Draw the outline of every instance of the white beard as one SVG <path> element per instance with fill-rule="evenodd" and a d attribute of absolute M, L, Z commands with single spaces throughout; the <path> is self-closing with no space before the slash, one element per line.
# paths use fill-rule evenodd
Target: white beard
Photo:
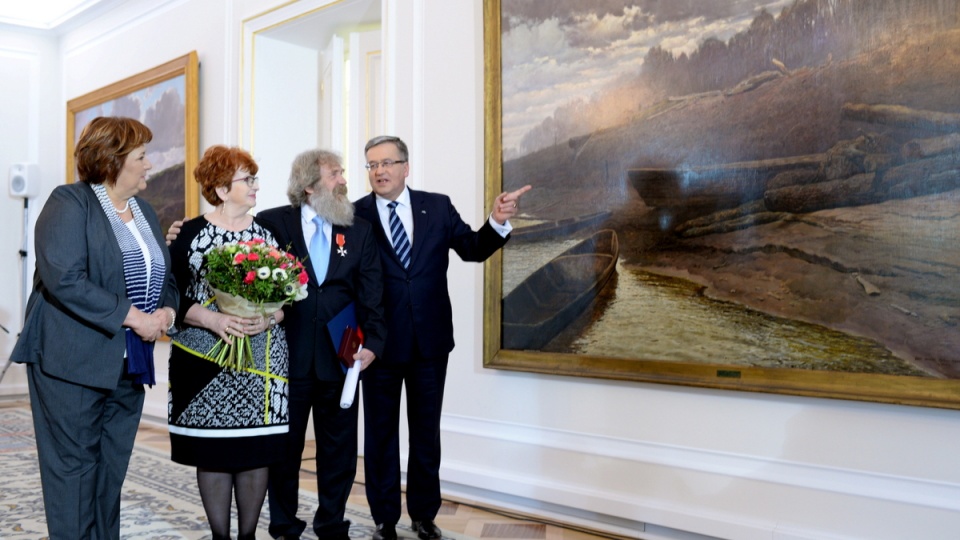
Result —
<path fill-rule="evenodd" d="M 317 189 L 309 198 L 309 204 L 321 218 L 330 223 L 335 225 L 348 227 L 352 225 L 354 221 L 354 204 L 346 198 L 347 191 L 345 186 L 337 186 L 332 192 L 322 188 Z"/>

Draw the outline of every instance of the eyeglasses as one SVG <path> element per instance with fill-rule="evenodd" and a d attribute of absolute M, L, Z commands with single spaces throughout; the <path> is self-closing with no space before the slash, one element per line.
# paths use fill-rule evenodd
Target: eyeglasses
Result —
<path fill-rule="evenodd" d="M 406 163 L 408 160 L 392 160 L 389 159 L 378 162 L 370 161 L 363 166 L 369 171 L 373 171 L 377 169 L 382 166 L 388 168 L 396 164 L 402 163 Z"/>
<path fill-rule="evenodd" d="M 259 178 L 256 176 L 247 176 L 242 178 L 232 180 L 233 183 L 240 182 L 242 181 L 246 183 L 248 187 L 252 187 L 258 183 Z"/>

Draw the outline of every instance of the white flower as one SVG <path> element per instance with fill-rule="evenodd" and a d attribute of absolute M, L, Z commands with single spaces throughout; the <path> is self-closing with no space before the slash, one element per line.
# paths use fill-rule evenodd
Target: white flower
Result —
<path fill-rule="evenodd" d="M 267 267 L 263 266 L 265 267 L 260 267 L 257 271 L 257 277 L 262 280 L 267 279 L 271 276 L 271 270 Z"/>
<path fill-rule="evenodd" d="M 277 268 L 272 271 L 272 278 L 274 281 L 281 280 L 286 280 L 288 276 L 287 272 L 283 269 Z"/>
<path fill-rule="evenodd" d="M 299 287 L 294 298 L 294 301 L 299 301 L 306 298 L 308 295 L 308 289 L 306 286 L 302 286 L 300 287 Z"/>

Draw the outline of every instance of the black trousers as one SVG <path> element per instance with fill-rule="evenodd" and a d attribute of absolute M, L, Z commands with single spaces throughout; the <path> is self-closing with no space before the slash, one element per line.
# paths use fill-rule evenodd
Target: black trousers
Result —
<path fill-rule="evenodd" d="M 440 421 L 448 357 L 437 359 L 417 359 L 411 362 L 392 364 L 377 360 L 363 372 L 362 391 L 364 406 L 365 440 L 364 454 L 366 493 L 374 521 L 378 524 L 397 524 L 401 511 L 400 460 L 399 449 L 399 422 L 402 388 L 406 387 L 407 418 L 409 430 L 409 451 L 407 467 L 406 501 L 409 516 L 413 521 L 434 520 L 441 504 L 439 470 L 441 458 Z"/>
<path fill-rule="evenodd" d="M 317 451 L 316 460 L 319 505 L 313 519 L 314 530 L 320 539 L 347 539 L 350 522 L 344 519 L 346 505 L 356 474 L 358 446 L 358 405 L 356 401 L 350 409 L 341 409 L 339 405 L 342 382 L 319 381 L 314 378 L 304 379 L 291 378 L 289 386 L 289 413 L 290 427 L 286 458 L 270 467 L 268 488 L 270 517 L 269 533 L 274 537 L 285 536 L 299 537 L 306 528 L 306 522 L 297 517 L 299 490 L 299 475 L 309 415 L 312 408 Z"/>

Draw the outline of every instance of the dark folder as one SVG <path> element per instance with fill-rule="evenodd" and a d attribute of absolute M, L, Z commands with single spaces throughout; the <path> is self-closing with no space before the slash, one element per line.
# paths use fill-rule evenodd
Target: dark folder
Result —
<path fill-rule="evenodd" d="M 352 301 L 339 313 L 327 323 L 327 329 L 329 333 L 338 357 L 345 371 L 354 364 L 353 355 L 357 353 L 363 342 L 363 334 L 357 322 L 355 310 L 355 305 Z"/>

